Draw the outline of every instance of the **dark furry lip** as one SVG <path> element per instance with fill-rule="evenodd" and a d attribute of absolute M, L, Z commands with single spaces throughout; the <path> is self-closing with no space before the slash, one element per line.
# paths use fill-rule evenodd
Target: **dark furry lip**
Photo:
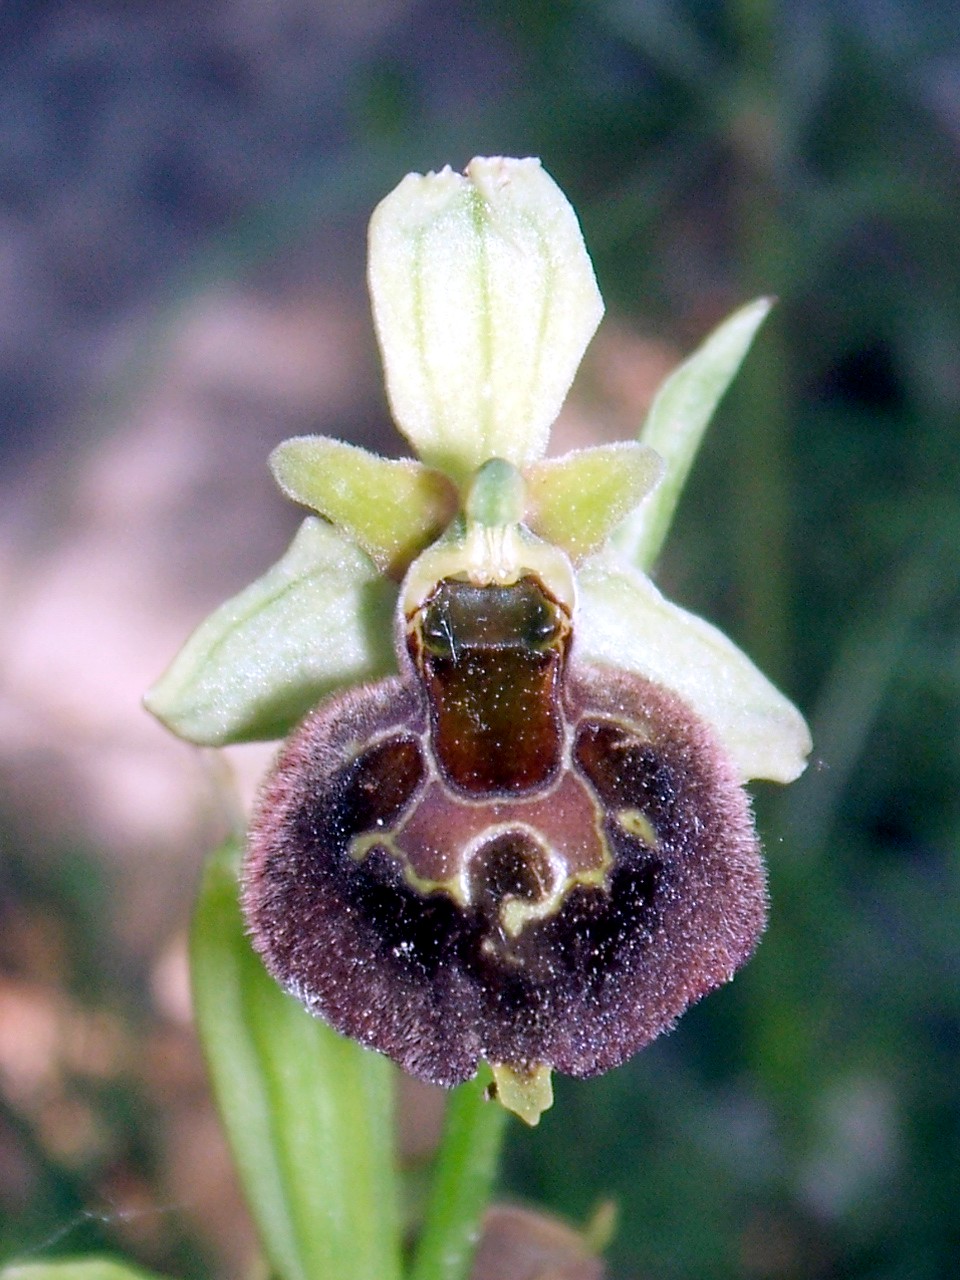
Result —
<path fill-rule="evenodd" d="M 712 732 L 677 696 L 633 673 L 577 662 L 571 655 L 572 630 L 568 614 L 536 576 L 488 588 L 444 579 L 409 623 L 399 655 L 402 675 L 329 698 L 314 710 L 288 740 L 266 784 L 251 826 L 245 869 L 244 908 L 255 946 L 277 980 L 334 1028 L 389 1056 L 412 1075 L 449 1087 L 473 1076 L 480 1058 L 527 1076 L 543 1067 L 587 1077 L 617 1066 L 674 1023 L 687 1006 L 728 979 L 752 953 L 767 917 L 765 876 L 747 797 Z"/>

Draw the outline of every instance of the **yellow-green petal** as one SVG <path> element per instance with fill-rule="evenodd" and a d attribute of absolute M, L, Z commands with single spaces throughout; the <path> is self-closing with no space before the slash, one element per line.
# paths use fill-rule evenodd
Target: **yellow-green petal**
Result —
<path fill-rule="evenodd" d="M 578 560 L 599 549 L 617 525 L 645 499 L 658 482 L 663 470 L 662 460 L 654 450 L 636 442 L 624 442 L 571 452 L 561 458 L 540 460 L 526 471 L 528 507 L 527 522 L 539 536 L 562 547 L 572 558 Z"/>
<path fill-rule="evenodd" d="M 366 450 L 325 437 L 311 436 L 291 438 L 281 443 L 270 456 L 270 466 L 279 485 L 290 498 L 319 512 L 359 545 L 381 570 L 399 579 L 412 560 L 442 533 L 457 512 L 457 491 L 446 476 L 411 459 L 395 460 L 383 458 Z"/>
<path fill-rule="evenodd" d="M 447 168 L 438 173 L 408 175 L 377 208 L 370 223 L 368 275 L 376 327 L 385 368 L 388 396 L 397 424 L 426 464 L 445 470 L 460 482 L 490 457 L 500 457 L 520 467 L 544 455 L 549 431 L 604 309 L 576 217 L 564 195 L 535 159 L 476 158 L 462 175 Z"/>

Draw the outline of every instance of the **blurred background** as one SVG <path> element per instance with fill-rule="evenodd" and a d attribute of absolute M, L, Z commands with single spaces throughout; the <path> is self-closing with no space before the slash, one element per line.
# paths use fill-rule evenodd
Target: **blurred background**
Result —
<path fill-rule="evenodd" d="M 274 491 L 264 459 L 289 434 L 324 432 L 398 456 L 404 447 L 388 421 L 364 289 L 365 224 L 374 203 L 408 171 L 463 165 L 474 154 L 538 154 L 579 211 L 609 311 L 555 434 L 554 449 L 635 434 L 657 383 L 728 311 L 761 292 L 780 297 L 706 443 L 658 574 L 668 594 L 726 628 L 810 715 L 816 747 L 810 770 L 792 789 L 756 788 L 771 875 L 772 924 L 750 967 L 628 1066 L 594 1082 L 559 1081 L 557 1104 L 533 1133 L 512 1125 L 501 1191 L 582 1224 L 607 1199 L 619 1207 L 609 1273 L 624 1280 L 795 1277 L 937 1280 L 960 1259 L 960 439 L 960 29 L 953 0 L 495 0 L 485 5 L 435 0 L 9 1 L 0 19 L 0 1263 L 109 1249 L 187 1279 L 246 1275 L 254 1245 L 209 1100 L 190 1021 L 184 939 L 201 858 L 226 829 L 220 763 L 167 737 L 139 708 L 139 697 L 200 618 L 279 557 L 301 516 Z M 439 1112 L 432 1092 L 404 1093 L 405 1158 L 423 1159 Z M 272 752 L 256 746 L 229 753 L 245 793 Z"/>

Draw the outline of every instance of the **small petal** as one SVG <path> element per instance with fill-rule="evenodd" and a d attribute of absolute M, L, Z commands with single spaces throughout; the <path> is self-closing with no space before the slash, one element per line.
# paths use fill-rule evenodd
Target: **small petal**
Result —
<path fill-rule="evenodd" d="M 528 499 L 528 523 L 535 533 L 560 547 L 577 561 L 600 548 L 613 530 L 656 486 L 663 472 L 663 462 L 654 450 L 635 441 L 577 450 L 557 459 L 545 459 L 534 464 L 527 471 Z"/>
<path fill-rule="evenodd" d="M 398 579 L 421 551 L 441 534 L 457 512 L 457 493 L 447 477 L 412 460 L 388 460 L 360 448 L 324 437 L 312 436 L 285 440 L 271 453 L 270 466 L 279 485 L 290 498 L 318 511 L 367 552 L 378 568 Z"/>
<path fill-rule="evenodd" d="M 580 661 L 604 663 L 645 676 L 677 694 L 703 720 L 711 726 L 730 756 L 742 782 L 754 778 L 788 783 L 803 773 L 812 741 L 801 714 L 730 640 L 708 623 L 666 600 L 646 576 L 608 555 L 596 555 L 583 565 L 578 576 L 579 612 L 576 620 L 577 656 Z"/>
<path fill-rule="evenodd" d="M 178 736 L 203 746 L 281 737 L 323 696 L 344 685 L 360 683 L 389 672 L 394 666 L 391 650 L 391 618 L 396 600 L 396 587 L 378 575 L 367 556 L 324 521 L 306 518 L 285 556 L 264 575 L 211 614 L 190 637 L 166 672 L 144 697 L 145 707 Z"/>
<path fill-rule="evenodd" d="M 521 467 L 544 454 L 548 433 L 604 309 L 575 214 L 563 194 L 534 159 L 477 158 L 462 176 L 447 168 L 438 173 L 408 175 L 376 210 L 370 223 L 369 282 L 391 406 L 398 425 L 423 460 L 462 481 L 488 457 L 501 457 Z"/>

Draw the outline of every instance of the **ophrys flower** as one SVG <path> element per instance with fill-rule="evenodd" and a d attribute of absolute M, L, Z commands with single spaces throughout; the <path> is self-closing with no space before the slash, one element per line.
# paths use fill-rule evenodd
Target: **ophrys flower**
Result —
<path fill-rule="evenodd" d="M 551 1069 L 585 1077 L 618 1065 L 672 1023 L 691 1002 L 730 977 L 752 951 L 766 921 L 766 882 L 744 782 L 753 776 L 789 781 L 801 771 L 810 742 L 801 716 L 720 632 L 664 600 L 640 567 L 670 513 L 655 491 L 666 466 L 649 443 L 631 442 L 545 459 L 548 432 L 603 309 L 573 211 L 536 160 L 474 160 L 464 174 L 409 175 L 371 220 L 370 285 L 393 414 L 421 461 L 392 462 L 329 439 L 287 440 L 271 459 L 282 488 L 314 510 L 284 561 L 203 625 L 147 699 L 152 710 L 186 738 L 213 743 L 283 733 L 298 714 L 317 703 L 284 745 L 251 821 L 243 898 L 254 944 L 277 979 L 337 1029 L 388 1055 L 413 1074 L 449 1087 L 490 1061 L 501 1100 L 533 1123 L 549 1102 Z M 693 412 L 712 406 L 738 365 L 764 307 L 736 315 L 704 348 L 694 372 L 713 375 Z M 686 463 L 683 419 L 665 448 L 668 493 Z"/>

